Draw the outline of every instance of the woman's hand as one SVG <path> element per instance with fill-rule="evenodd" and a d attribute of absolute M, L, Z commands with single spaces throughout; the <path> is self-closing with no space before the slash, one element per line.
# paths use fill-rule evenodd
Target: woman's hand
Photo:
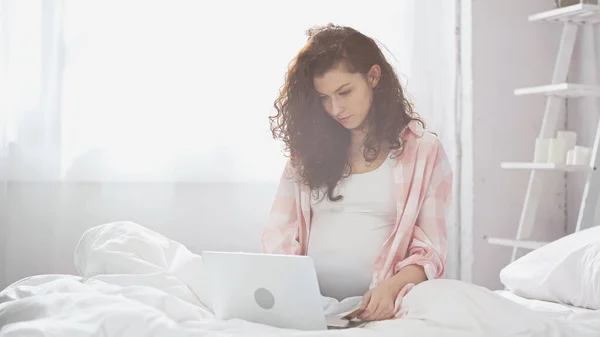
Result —
<path fill-rule="evenodd" d="M 358 318 L 362 320 L 371 321 L 386 320 L 394 317 L 395 305 L 396 298 L 399 292 L 396 285 L 390 280 L 382 282 L 373 289 L 367 292 L 363 297 Z"/>
<path fill-rule="evenodd" d="M 405 267 L 392 277 L 379 283 L 375 288 L 367 292 L 363 297 L 360 308 L 352 315 L 360 319 L 369 321 L 384 320 L 393 318 L 395 313 L 395 303 L 398 295 L 405 285 L 411 283 L 415 285 L 425 281 L 427 277 L 422 266 L 416 265 L 410 265 Z"/>

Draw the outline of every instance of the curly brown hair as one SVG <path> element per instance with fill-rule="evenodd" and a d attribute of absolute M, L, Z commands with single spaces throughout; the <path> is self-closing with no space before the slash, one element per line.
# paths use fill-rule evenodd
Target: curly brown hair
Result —
<path fill-rule="evenodd" d="M 364 142 L 364 158 L 369 163 L 379 157 L 382 142 L 390 143 L 393 156 L 401 155 L 403 144 L 401 133 L 411 120 L 416 120 L 425 126 L 423 122 L 413 110 L 413 106 L 404 95 L 402 87 L 393 69 L 374 40 L 349 27 L 327 24 L 329 25 L 309 29 L 307 42 L 290 64 L 280 94 L 273 104 L 278 113 L 270 117 L 270 127 L 273 137 L 283 141 L 285 145 L 285 152 L 303 183 L 309 186 L 313 191 L 326 186 L 329 200 L 334 201 L 340 200 L 342 196 L 334 196 L 334 189 L 341 179 L 351 174 L 348 152 L 351 142 L 351 131 L 345 128 L 325 112 L 312 80 L 338 65 L 343 64 L 350 73 L 360 73 L 364 75 L 376 64 L 382 69 L 380 81 L 373 91 L 373 97 L 365 123 L 368 127 Z"/>

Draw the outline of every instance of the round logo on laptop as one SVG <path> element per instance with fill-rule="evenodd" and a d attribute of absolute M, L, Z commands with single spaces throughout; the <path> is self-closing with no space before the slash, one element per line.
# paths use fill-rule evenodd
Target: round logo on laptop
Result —
<path fill-rule="evenodd" d="M 268 290 L 264 288 L 260 288 L 255 291 L 254 295 L 256 303 L 262 308 L 267 310 L 273 308 L 275 303 L 275 299 L 272 293 Z"/>

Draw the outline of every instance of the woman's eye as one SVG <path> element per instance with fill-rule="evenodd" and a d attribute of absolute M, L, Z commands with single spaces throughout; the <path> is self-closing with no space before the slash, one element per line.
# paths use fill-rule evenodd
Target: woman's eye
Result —
<path fill-rule="evenodd" d="M 341 96 L 345 96 L 349 94 L 351 91 L 352 90 L 348 90 L 340 93 Z"/>

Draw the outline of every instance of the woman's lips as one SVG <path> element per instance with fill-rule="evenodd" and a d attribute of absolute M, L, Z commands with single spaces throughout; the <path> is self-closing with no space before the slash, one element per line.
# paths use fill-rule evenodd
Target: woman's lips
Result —
<path fill-rule="evenodd" d="M 340 118 L 337 120 L 341 123 L 345 123 L 349 121 L 349 119 L 353 116 L 345 116 L 347 117 Z"/>

